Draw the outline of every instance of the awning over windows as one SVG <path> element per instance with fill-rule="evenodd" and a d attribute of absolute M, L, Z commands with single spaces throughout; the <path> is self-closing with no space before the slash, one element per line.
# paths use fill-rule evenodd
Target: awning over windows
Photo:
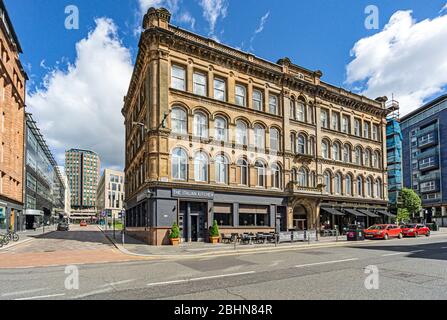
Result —
<path fill-rule="evenodd" d="M 356 210 L 352 209 L 345 209 L 345 213 L 346 212 L 352 215 L 359 217 L 365 217 L 366 215 Z"/>
<path fill-rule="evenodd" d="M 391 218 L 396 218 L 397 216 L 390 213 L 384 210 L 379 210 L 381 211 L 376 211 L 377 213 L 387 216 Z"/>
<path fill-rule="evenodd" d="M 26 209 L 25 211 L 25 215 L 28 216 L 44 216 L 44 212 L 40 210 L 36 210 Z"/>
<path fill-rule="evenodd" d="M 337 216 L 344 216 L 345 214 L 335 209 L 331 208 L 325 208 L 323 207 L 320 209 L 332 215 Z"/>
<path fill-rule="evenodd" d="M 269 212 L 269 207 L 267 206 L 257 206 L 245 205 L 241 205 L 239 209 L 239 213 L 242 214 L 268 214 Z"/>
<path fill-rule="evenodd" d="M 376 218 L 381 217 L 375 213 L 371 211 L 362 209 L 358 209 L 358 211 L 366 215 L 367 216 L 374 218 Z"/>

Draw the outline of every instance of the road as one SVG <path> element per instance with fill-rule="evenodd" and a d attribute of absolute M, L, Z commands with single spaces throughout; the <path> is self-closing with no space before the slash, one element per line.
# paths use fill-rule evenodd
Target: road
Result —
<path fill-rule="evenodd" d="M 328 299 L 361 299 L 376 300 L 383 299 L 428 300 L 447 299 L 447 234 L 441 234 L 426 238 L 350 243 L 345 246 L 296 249 L 278 252 L 273 251 L 243 255 L 219 256 L 171 261 L 133 260 L 114 251 L 100 232 L 92 229 L 88 235 L 78 231 L 54 234 L 43 243 L 36 242 L 14 249 L 18 254 L 31 253 L 51 247 L 58 252 L 64 251 L 68 257 L 75 253 L 92 251 L 97 254 L 108 249 L 106 264 L 100 260 L 88 262 L 66 270 L 66 265 L 25 268 L 0 268 L 0 299 L 20 299 L 27 300 L 50 299 L 167 299 L 194 300 L 198 299 L 227 300 L 247 299 L 251 300 Z M 377 270 L 377 276 L 372 283 L 379 287 L 367 289 L 364 282 L 369 275 L 364 270 Z M 79 276 L 78 287 L 68 280 L 76 279 L 77 271 Z M 10 253 L 0 253 L 0 264 Z"/>

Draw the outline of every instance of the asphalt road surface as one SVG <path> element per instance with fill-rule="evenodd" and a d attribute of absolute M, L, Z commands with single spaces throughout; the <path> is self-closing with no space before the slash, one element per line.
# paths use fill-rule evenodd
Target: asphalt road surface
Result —
<path fill-rule="evenodd" d="M 350 243 L 342 247 L 321 247 L 277 252 L 273 251 L 244 255 L 221 256 L 173 261 L 139 261 L 113 262 L 79 265 L 75 268 L 66 266 L 0 270 L 0 300 L 13 299 L 31 300 L 48 299 L 175 299 L 183 300 L 208 299 L 216 300 L 237 299 L 261 300 L 268 299 L 278 300 L 327 299 L 407 299 L 430 300 L 447 299 L 447 234 L 441 234 L 426 238 Z M 98 234 L 90 234 L 85 246 L 93 246 L 90 250 L 104 249 L 109 247 Z M 0 251 L 0 262 L 4 255 Z M 65 246 L 62 250 L 71 250 Z"/>

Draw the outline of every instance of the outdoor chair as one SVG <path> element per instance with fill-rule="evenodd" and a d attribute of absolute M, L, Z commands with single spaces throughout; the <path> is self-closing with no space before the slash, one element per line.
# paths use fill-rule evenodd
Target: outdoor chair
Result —
<path fill-rule="evenodd" d="M 232 236 L 226 236 L 225 234 L 221 234 L 221 239 L 222 243 L 231 243 L 233 238 Z"/>

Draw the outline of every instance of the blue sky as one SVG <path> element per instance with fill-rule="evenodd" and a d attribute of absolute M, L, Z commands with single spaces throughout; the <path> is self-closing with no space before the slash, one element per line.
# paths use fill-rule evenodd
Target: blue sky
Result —
<path fill-rule="evenodd" d="M 72 67 L 72 78 L 78 77 L 94 90 L 103 90 L 90 85 L 88 81 L 95 81 L 95 74 L 83 76 L 78 65 L 82 65 L 81 50 L 76 50 L 76 45 L 89 40 L 89 35 L 98 30 L 98 18 L 107 18 L 103 28 L 113 23 L 114 29 L 97 35 L 98 43 L 105 38 L 115 41 L 108 50 L 121 49 L 106 66 L 116 63 L 125 65 L 130 59 L 130 68 L 135 58 L 139 36 L 137 28 L 141 23 L 142 11 L 152 4 L 167 6 L 173 11 L 172 23 L 206 36 L 213 37 L 224 43 L 272 61 L 287 56 L 295 63 L 310 69 L 323 71 L 324 81 L 375 97 L 381 95 L 396 94 L 396 98 L 404 102 L 404 112 L 411 111 L 430 98 L 446 91 L 447 78 L 441 74 L 435 77 L 435 83 L 431 80 L 433 76 L 427 72 L 420 90 L 415 89 L 415 81 L 402 80 L 402 74 L 420 73 L 419 69 L 436 68 L 445 61 L 441 55 L 447 56 L 447 45 L 438 45 L 443 39 L 447 40 L 447 34 L 440 31 L 445 25 L 445 11 L 440 11 L 447 4 L 447 0 L 397 0 L 389 1 L 337 0 L 291 1 L 242 0 L 98 0 L 4 0 L 23 48 L 22 61 L 31 80 L 28 84 L 28 109 L 35 115 L 59 161 L 63 161 L 63 150 L 73 147 L 104 149 L 105 166 L 122 167 L 122 158 L 113 154 L 122 152 L 122 146 L 103 147 L 98 144 L 89 146 L 92 137 L 80 138 L 78 128 L 71 129 L 71 135 L 61 139 L 54 125 L 69 109 L 62 98 L 52 99 L 57 93 L 56 79 L 64 79 L 69 72 L 68 64 Z M 63 27 L 66 16 L 64 10 L 67 5 L 75 5 L 79 8 L 80 30 L 67 30 Z M 365 7 L 374 3 L 379 9 L 379 30 L 369 30 L 364 27 Z M 122 134 L 122 120 L 119 113 L 122 101 L 117 94 L 113 101 L 107 101 L 118 115 L 114 120 L 117 127 L 109 131 L 99 130 L 98 134 Z M 126 92 L 128 79 L 123 76 L 119 93 Z M 98 105 L 104 102 L 94 98 L 100 95 L 99 91 L 87 99 Z M 417 68 L 405 70 L 409 66 L 418 66 L 422 57 L 431 60 Z M 97 48 L 86 44 L 84 55 L 88 55 L 88 48 Z M 105 57 L 97 60 L 101 70 L 101 60 L 108 59 L 105 51 Z M 127 66 L 120 65 L 121 70 L 132 70 Z M 52 115 L 57 105 L 59 115 Z M 116 144 L 122 144 L 122 139 L 117 137 Z M 427 53 L 421 53 L 421 46 L 426 48 Z M 97 81 L 102 81 L 99 72 Z M 83 118 L 81 113 L 73 115 Z M 357 42 L 356 50 L 350 55 Z"/>

